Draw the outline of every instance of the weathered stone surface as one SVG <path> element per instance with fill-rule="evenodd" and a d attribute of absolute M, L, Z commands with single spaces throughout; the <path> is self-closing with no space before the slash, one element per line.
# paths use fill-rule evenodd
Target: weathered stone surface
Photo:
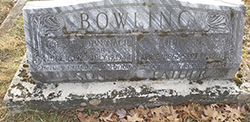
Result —
<path fill-rule="evenodd" d="M 30 70 L 36 82 L 77 82 L 100 81 L 128 80 L 157 79 L 180 79 L 184 78 L 191 79 L 204 79 L 208 78 L 217 79 L 228 79 L 233 78 L 239 67 L 241 51 L 244 21 L 245 11 L 245 5 L 239 0 L 223 2 L 223 1 L 212 0 L 208 2 L 200 3 L 196 0 L 183 0 L 179 1 L 171 0 L 159 0 L 155 1 L 147 0 L 94 0 L 90 1 L 83 1 L 55 2 L 51 1 L 37 2 L 28 2 L 23 10 L 28 55 Z"/>
<path fill-rule="evenodd" d="M 130 109 L 140 105 L 144 105 L 148 107 L 153 107 L 163 105 L 177 105 L 189 102 L 198 102 L 202 104 L 208 104 L 225 102 L 228 103 L 239 103 L 245 104 L 250 102 L 250 83 L 244 81 L 242 85 L 238 86 L 233 81 L 227 80 L 206 80 L 202 81 L 182 80 L 157 80 L 153 81 L 149 80 L 139 81 L 127 81 L 121 82 L 117 81 L 111 82 L 96 82 L 74 83 L 53 83 L 35 84 L 29 80 L 30 74 L 27 65 L 22 65 L 27 63 L 27 59 L 24 58 L 23 62 L 20 66 L 5 96 L 4 101 L 8 109 L 13 113 L 17 113 L 28 110 L 54 110 L 73 109 L 84 106 L 84 108 L 90 108 L 95 110 L 106 109 L 122 109 L 120 108 Z"/>

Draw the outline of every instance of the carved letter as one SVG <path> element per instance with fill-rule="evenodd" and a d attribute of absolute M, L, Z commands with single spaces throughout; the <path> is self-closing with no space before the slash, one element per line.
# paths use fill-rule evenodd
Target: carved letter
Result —
<path fill-rule="evenodd" d="M 153 27 L 152 26 L 152 16 L 150 11 L 149 13 L 149 28 Z"/>
<path fill-rule="evenodd" d="M 160 79 L 169 79 L 168 75 L 166 71 L 162 73 L 163 72 L 154 71 L 153 76 L 153 78 Z"/>
<path fill-rule="evenodd" d="M 90 24 L 88 20 L 89 18 L 88 14 L 84 13 L 81 13 L 81 28 L 84 29 L 88 29 L 90 26 Z M 84 23 L 87 23 L 87 26 L 84 26 Z M 85 17 L 84 18 L 84 16 L 85 16 Z"/>
<path fill-rule="evenodd" d="M 168 18 L 163 14 L 165 13 L 161 12 L 160 21 L 160 26 L 163 30 L 163 21 L 162 23 L 163 18 L 164 18 L 166 22 L 167 22 L 170 27 L 171 23 L 171 13 L 170 15 L 170 19 L 168 21 Z"/>
<path fill-rule="evenodd" d="M 161 76 L 162 79 L 168 79 L 169 78 L 167 74 L 167 72 L 164 72 Z"/>
<path fill-rule="evenodd" d="M 193 17 L 190 12 L 189 12 L 185 10 L 183 11 L 179 14 L 178 20 L 178 24 L 182 26 L 182 27 L 186 27 L 189 26 L 191 17 Z"/>
<path fill-rule="evenodd" d="M 104 13 L 102 12 L 98 14 L 96 18 L 96 21 L 98 28 L 103 29 L 107 28 L 108 24 L 108 16 Z M 106 20 L 106 22 L 104 26 L 105 27 L 101 27 L 99 23 L 99 19 L 100 15 L 104 15 L 104 16 Z M 104 20 L 101 21 L 104 22 Z"/>
<path fill-rule="evenodd" d="M 200 75 L 199 76 L 200 78 L 204 78 L 206 73 L 206 71 L 201 71 Z"/>
<path fill-rule="evenodd" d="M 137 28 L 142 28 L 144 27 L 139 24 L 139 27 L 137 24 L 137 12 L 135 12 L 135 21 L 134 19 L 135 22 L 134 27 Z"/>
<path fill-rule="evenodd" d="M 126 25 L 128 13 L 127 12 L 125 17 L 123 17 L 123 14 L 119 13 L 118 13 L 120 20 L 119 22 L 116 14 L 115 12 L 114 14 L 115 18 L 118 28 L 120 28 L 121 23 L 124 30 L 125 25 Z"/>

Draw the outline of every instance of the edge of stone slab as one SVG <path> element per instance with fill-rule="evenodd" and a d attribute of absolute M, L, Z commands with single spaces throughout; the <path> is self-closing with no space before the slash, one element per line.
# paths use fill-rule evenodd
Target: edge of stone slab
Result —
<path fill-rule="evenodd" d="M 180 80 L 158 80 L 154 81 L 150 80 L 138 81 L 125 81 L 103 82 L 81 83 L 63 83 L 51 84 L 47 83 L 43 84 L 34 84 L 31 79 L 25 81 L 23 76 L 29 74 L 26 55 L 25 55 L 16 73 L 4 98 L 4 102 L 8 109 L 13 113 L 19 113 L 23 111 L 36 110 L 55 110 L 74 109 L 80 107 L 90 108 L 94 110 L 105 109 L 122 109 L 120 108 L 130 109 L 136 106 L 143 105 L 149 107 L 154 107 L 162 105 L 177 105 L 190 102 L 198 102 L 202 104 L 208 104 L 225 102 L 226 103 L 237 103 L 239 102 L 244 104 L 250 102 L 250 83 L 246 82 L 239 86 L 235 82 L 228 80 L 215 80 L 195 81 L 191 81 L 186 79 Z"/>

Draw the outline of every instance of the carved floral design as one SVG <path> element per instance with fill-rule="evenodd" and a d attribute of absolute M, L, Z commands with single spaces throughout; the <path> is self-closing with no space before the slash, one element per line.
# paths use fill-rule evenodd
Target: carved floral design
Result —
<path fill-rule="evenodd" d="M 60 15 L 32 15 L 32 19 L 30 19 L 34 22 L 32 25 L 33 30 L 32 32 L 34 36 L 32 37 L 34 42 L 33 42 L 34 44 L 32 56 L 33 57 L 32 60 L 31 60 L 34 65 L 33 67 L 38 70 L 41 69 L 41 64 L 43 64 L 45 60 L 41 60 L 45 57 L 41 58 L 43 54 L 41 51 L 42 50 L 46 52 L 44 53 L 47 54 L 47 53 L 50 55 L 46 55 L 51 58 L 51 56 L 50 54 L 56 53 L 57 50 L 59 46 L 57 41 L 52 38 L 49 36 L 62 35 L 62 29 L 65 25 L 65 23 L 64 18 Z M 40 44 L 46 44 L 47 47 L 49 47 L 44 50 L 44 47 Z M 56 57 L 52 57 L 53 59 Z M 48 36 L 48 38 L 45 37 Z M 43 42 L 45 43 L 40 43 Z"/>
<path fill-rule="evenodd" d="M 58 45 L 57 41 L 53 39 L 49 38 L 48 41 L 48 47 L 54 49 L 56 49 Z"/>
<path fill-rule="evenodd" d="M 211 13 L 213 14 L 209 14 L 207 17 L 207 23 L 210 28 L 211 29 L 220 31 L 225 30 L 227 29 L 228 23 L 228 18 L 225 14 Z"/>
<path fill-rule="evenodd" d="M 40 20 L 40 22 L 43 34 L 45 35 L 50 34 L 52 33 L 61 31 L 64 26 L 64 20 L 62 16 L 58 15 L 44 15 L 46 16 L 42 16 Z"/>

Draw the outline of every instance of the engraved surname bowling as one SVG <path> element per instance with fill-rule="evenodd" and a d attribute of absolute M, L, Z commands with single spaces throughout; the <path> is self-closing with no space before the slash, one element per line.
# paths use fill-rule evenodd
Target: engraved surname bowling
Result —
<path fill-rule="evenodd" d="M 163 29 L 170 28 L 174 28 L 171 26 L 175 26 L 177 25 L 172 25 L 172 19 L 177 20 L 178 20 L 177 24 L 184 29 L 191 24 L 190 23 L 190 22 L 192 18 L 185 18 L 185 16 L 193 16 L 189 11 L 185 10 L 184 10 L 179 13 L 178 12 L 178 16 L 172 14 L 171 12 L 167 13 L 162 12 L 158 13 L 154 13 L 150 12 L 146 13 L 146 16 L 148 16 L 147 24 L 139 22 L 141 14 L 142 13 L 137 12 L 131 13 L 126 12 L 122 13 L 118 12 L 110 13 L 101 12 L 95 15 L 93 15 L 89 13 L 80 13 L 80 21 L 81 25 L 79 29 L 80 30 L 90 30 L 88 29 L 92 27 L 92 28 L 97 27 L 96 29 L 105 30 L 106 28 L 113 27 L 116 29 L 124 29 L 126 25 L 127 26 L 131 26 L 132 24 L 133 28 L 131 29 L 139 29 L 137 28 L 144 29 L 148 29 L 155 28 L 151 25 L 154 23 L 160 23 L 160 28 Z M 90 19 L 90 16 L 94 18 Z M 127 19 L 131 17 L 131 20 Z M 114 24 L 112 20 L 116 20 L 114 22 Z M 184 20 L 186 19 L 191 19 L 189 20 Z M 131 22 L 133 23 L 127 23 L 129 22 L 127 21 Z M 198 18 L 195 19 L 199 20 Z M 142 14 L 145 15 L 145 13 Z"/>

